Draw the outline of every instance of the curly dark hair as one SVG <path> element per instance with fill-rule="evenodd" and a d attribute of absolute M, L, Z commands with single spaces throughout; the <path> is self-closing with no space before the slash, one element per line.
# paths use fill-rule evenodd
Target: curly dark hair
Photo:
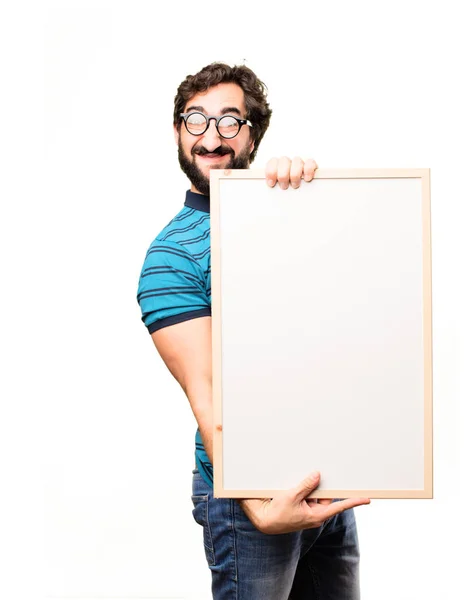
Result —
<path fill-rule="evenodd" d="M 179 85 L 174 101 L 174 125 L 178 126 L 180 122 L 179 114 L 184 112 L 186 103 L 195 95 L 221 83 L 235 83 L 241 87 L 244 93 L 246 110 L 246 116 L 251 122 L 253 126 L 250 131 L 254 146 L 249 158 L 250 163 L 254 160 L 259 145 L 269 125 L 272 112 L 266 99 L 267 89 L 264 83 L 258 79 L 254 72 L 245 65 L 231 67 L 225 63 L 213 62 L 194 75 L 188 75 L 184 81 Z"/>

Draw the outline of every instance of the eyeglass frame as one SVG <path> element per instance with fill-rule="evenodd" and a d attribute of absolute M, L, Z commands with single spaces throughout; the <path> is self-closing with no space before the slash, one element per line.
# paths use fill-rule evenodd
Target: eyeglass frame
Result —
<path fill-rule="evenodd" d="M 210 122 L 212 119 L 216 121 L 216 128 L 218 133 L 222 138 L 227 139 L 234 139 L 240 132 L 242 126 L 246 124 L 250 127 L 253 127 L 252 123 L 247 119 L 243 119 L 239 118 L 232 114 L 226 114 L 219 116 L 206 115 L 199 111 L 193 111 L 189 113 L 180 113 L 180 118 L 183 118 L 186 129 L 191 135 L 198 136 L 203 135 L 208 129 L 210 125 Z M 238 122 L 239 128 L 236 134 L 230 137 L 227 137 L 221 134 L 218 127 L 220 121 L 226 117 L 232 117 Z M 200 133 L 196 133 L 189 131 L 187 124 L 187 120 L 190 116 L 195 114 L 200 115 L 204 117 L 206 121 L 206 125 L 204 130 Z"/>

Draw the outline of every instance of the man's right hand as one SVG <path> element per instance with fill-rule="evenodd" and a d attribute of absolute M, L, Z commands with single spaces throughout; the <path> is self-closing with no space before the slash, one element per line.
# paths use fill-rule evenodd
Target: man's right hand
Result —
<path fill-rule="evenodd" d="M 361 505 L 370 503 L 370 498 L 353 498 L 334 502 L 330 499 L 311 499 L 306 497 L 320 484 L 320 474 L 316 472 L 304 479 L 296 488 L 280 493 L 272 499 L 245 499 L 239 501 L 246 515 L 256 528 L 263 533 L 270 534 L 282 534 L 321 526 L 328 519 L 350 508 Z"/>

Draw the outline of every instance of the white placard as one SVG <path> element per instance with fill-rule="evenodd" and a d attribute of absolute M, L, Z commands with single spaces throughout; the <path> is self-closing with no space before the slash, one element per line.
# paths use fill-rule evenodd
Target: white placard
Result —
<path fill-rule="evenodd" d="M 429 170 L 319 170 L 315 179 L 296 190 L 267 187 L 262 171 L 213 171 L 211 187 L 213 367 L 215 416 L 214 457 L 216 495 L 231 497 L 263 497 L 293 486 L 314 469 L 321 471 L 321 483 L 315 496 L 432 497 L 432 407 Z"/>

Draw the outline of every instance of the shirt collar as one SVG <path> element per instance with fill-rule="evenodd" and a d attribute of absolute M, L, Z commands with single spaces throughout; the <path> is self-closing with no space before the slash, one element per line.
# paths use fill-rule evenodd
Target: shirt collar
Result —
<path fill-rule="evenodd" d="M 204 195 L 187 190 L 186 197 L 184 205 L 186 206 L 203 212 L 210 213 L 210 200 L 209 196 Z"/>

